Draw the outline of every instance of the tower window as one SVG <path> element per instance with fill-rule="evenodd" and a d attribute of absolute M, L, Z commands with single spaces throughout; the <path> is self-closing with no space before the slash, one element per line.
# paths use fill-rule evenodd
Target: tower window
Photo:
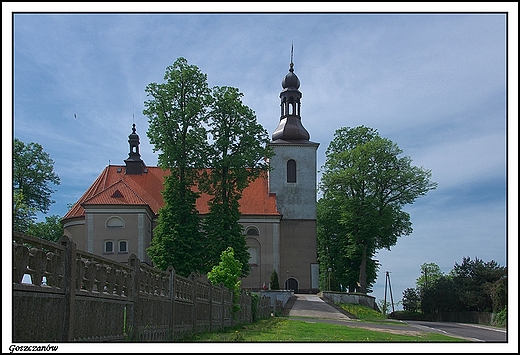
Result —
<path fill-rule="evenodd" d="M 292 160 L 288 160 L 287 165 L 287 182 L 290 183 L 296 183 L 296 163 L 295 161 L 291 159 Z"/>
<path fill-rule="evenodd" d="M 104 253 L 113 253 L 114 251 L 114 244 L 112 240 L 105 240 L 104 245 Z"/>

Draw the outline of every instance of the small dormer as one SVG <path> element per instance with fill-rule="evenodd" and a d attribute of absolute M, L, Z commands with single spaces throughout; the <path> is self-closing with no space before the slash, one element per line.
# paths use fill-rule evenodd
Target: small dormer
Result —
<path fill-rule="evenodd" d="M 126 174 L 133 175 L 139 175 L 143 174 L 146 166 L 145 166 L 144 162 L 141 158 L 139 151 L 139 144 L 140 142 L 139 137 L 136 133 L 135 122 L 132 128 L 132 132 L 129 136 L 128 143 L 129 141 L 130 150 L 128 158 L 124 161 L 126 165 Z"/>

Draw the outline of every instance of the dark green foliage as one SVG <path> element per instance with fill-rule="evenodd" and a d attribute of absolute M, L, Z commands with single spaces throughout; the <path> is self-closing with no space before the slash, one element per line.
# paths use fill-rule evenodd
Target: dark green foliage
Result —
<path fill-rule="evenodd" d="M 241 262 L 243 268 L 242 273 L 242 277 L 246 276 L 249 271 L 249 266 L 248 262 L 250 257 L 247 247 L 242 227 L 238 222 L 240 218 L 240 213 L 238 207 L 238 201 L 233 201 L 227 204 L 215 203 L 211 203 L 209 213 L 205 218 L 203 223 L 207 244 L 205 248 L 209 264 L 215 265 L 219 258 L 221 253 L 229 247 L 233 247 L 235 257 Z"/>
<path fill-rule="evenodd" d="M 60 221 L 61 217 L 58 215 L 53 215 L 51 216 L 45 217 L 45 222 L 38 222 L 30 225 L 27 231 L 27 234 L 47 240 L 54 242 L 57 242 L 63 235 L 63 227 Z"/>
<path fill-rule="evenodd" d="M 464 257 L 461 265 L 456 263 L 450 274 L 453 279 L 458 297 L 465 310 L 474 311 L 499 312 L 507 303 L 507 268 L 499 266 L 494 260 L 486 262 L 477 258 L 472 260 L 468 257 Z"/>
<path fill-rule="evenodd" d="M 277 272 L 274 268 L 273 270 L 270 277 L 270 286 L 271 290 L 278 290 L 280 289 L 278 273 Z"/>
<path fill-rule="evenodd" d="M 426 314 L 444 312 L 455 312 L 463 310 L 458 301 L 454 283 L 452 278 L 448 276 L 441 276 L 436 280 L 428 284 L 428 287 L 424 287 L 421 291 L 422 292 L 421 299 L 421 311 Z"/>
<path fill-rule="evenodd" d="M 185 190 L 183 195 L 179 194 L 178 180 L 170 176 L 165 179 L 163 194 L 166 204 L 159 212 L 159 218 L 157 226 L 154 230 L 154 237 L 147 252 L 156 267 L 165 270 L 170 266 L 173 266 L 177 273 L 182 276 L 187 277 L 192 272 L 205 273 L 210 270 L 205 258 L 203 234 L 200 231 L 200 221 L 195 206 L 197 194 L 189 190 Z"/>
<path fill-rule="evenodd" d="M 150 100 L 145 102 L 144 114 L 149 117 L 148 135 L 155 151 L 159 151 L 159 166 L 170 170 L 171 176 L 166 180 L 163 195 L 165 206 L 159 213 L 159 220 L 148 253 L 154 264 L 161 268 L 167 268 L 170 264 L 182 275 L 186 276 L 193 271 L 205 273 L 219 261 L 220 254 L 229 247 L 234 248 L 234 256 L 241 262 L 243 278 L 249 273 L 249 255 L 243 230 L 238 222 L 240 218 L 239 203 L 242 193 L 249 183 L 268 170 L 266 159 L 272 153 L 264 146 L 268 141 L 267 132 L 257 122 L 253 111 L 241 103 L 242 94 L 236 88 L 222 87 L 208 88 L 206 75 L 200 72 L 198 67 L 189 64 L 182 56 L 167 68 L 163 84 L 151 83 L 145 88 Z M 197 194 L 193 191 L 199 191 L 210 195 L 209 212 L 201 224 L 196 207 Z"/>
<path fill-rule="evenodd" d="M 417 198 L 436 188 L 436 183 L 430 181 L 431 171 L 413 166 L 411 157 L 399 157 L 402 152 L 395 143 L 379 136 L 378 132 L 371 128 L 362 126 L 355 128 L 339 128 L 326 151 L 327 156 L 320 187 L 323 192 L 323 196 L 318 203 L 318 255 L 321 271 L 332 268 L 334 279 L 330 286 L 354 288 L 361 293 L 369 292 L 377 276 L 378 262 L 372 258 L 378 250 L 384 248 L 389 249 L 395 245 L 398 237 L 412 233 L 410 216 L 401 209 L 404 205 L 413 203 Z"/>
<path fill-rule="evenodd" d="M 210 168 L 203 172 L 199 185 L 200 190 L 212 196 L 209 202 L 209 213 L 204 222 L 204 229 L 207 234 L 207 239 L 210 244 L 211 261 L 217 261 L 219 254 L 229 246 L 233 247 L 235 256 L 242 264 L 242 277 L 248 276 L 250 269 L 248 261 L 250 257 L 242 227 L 238 222 L 240 218 L 239 201 L 245 188 L 253 181 L 268 170 L 266 159 L 271 155 L 271 151 L 265 146 L 269 141 L 267 131 L 256 121 L 256 117 L 253 111 L 242 103 L 241 99 L 242 95 L 237 88 L 230 87 L 215 87 L 212 91 L 212 100 L 208 112 L 208 125 L 211 142 L 207 151 L 207 162 Z"/>
<path fill-rule="evenodd" d="M 495 261 L 484 262 L 476 257 L 473 261 L 468 257 L 464 257 L 461 265 L 456 263 L 448 275 L 443 275 L 435 264 L 423 264 L 421 268 L 422 276 L 416 280 L 419 287 L 421 300 L 421 311 L 426 314 L 430 313 L 467 311 L 490 312 L 498 313 L 507 306 L 507 268 L 499 266 Z M 403 307 L 408 300 L 408 296 L 403 298 Z"/>
<path fill-rule="evenodd" d="M 43 151 L 43 147 L 40 144 L 31 142 L 27 144 L 14 137 L 13 147 L 13 230 L 21 232 L 27 232 L 28 227 L 35 221 L 37 212 L 47 213 L 51 204 L 55 202 L 51 198 L 51 194 L 55 192 L 50 186 L 51 184 L 60 185 L 60 178 L 54 171 L 54 163 L 49 154 Z"/>
<path fill-rule="evenodd" d="M 210 269 L 203 257 L 203 240 L 200 230 L 200 222 L 196 208 L 197 194 L 192 191 L 196 188 L 200 170 L 205 164 L 205 155 L 207 148 L 205 123 L 206 115 L 206 106 L 210 99 L 206 76 L 195 66 L 189 65 L 186 59 L 178 58 L 173 65 L 167 68 L 162 84 L 150 83 L 145 90 L 150 100 L 146 101 L 144 113 L 149 119 L 148 137 L 154 146 L 154 151 L 159 151 L 158 162 L 163 169 L 169 169 L 171 175 L 165 179 L 163 194 L 165 205 L 159 213 L 159 219 L 151 244 L 147 251 L 155 266 L 164 269 L 171 265 L 181 276 L 188 276 L 192 271 L 206 273 Z"/>
<path fill-rule="evenodd" d="M 412 288 L 408 288 L 403 291 L 403 297 L 402 302 L 403 308 L 405 311 L 412 312 L 417 312 L 420 306 L 420 296 L 416 289 Z"/>

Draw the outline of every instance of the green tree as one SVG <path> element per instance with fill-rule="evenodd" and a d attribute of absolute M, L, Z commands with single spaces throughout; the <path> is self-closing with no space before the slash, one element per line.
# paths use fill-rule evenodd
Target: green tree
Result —
<path fill-rule="evenodd" d="M 421 266 L 421 276 L 416 279 L 416 286 L 420 289 L 427 288 L 428 284 L 432 285 L 439 279 L 444 275 L 440 268 L 437 264 L 433 263 L 423 263 Z"/>
<path fill-rule="evenodd" d="M 335 201 L 329 205 L 340 209 L 338 218 L 335 222 L 345 229 L 344 234 L 348 240 L 342 250 L 347 257 L 357 264 L 358 276 L 358 292 L 366 293 L 376 279 L 369 274 L 370 269 L 379 265 L 373 258 L 378 249 L 389 249 L 397 243 L 398 237 L 411 234 L 412 230 L 409 214 L 401 210 L 404 205 L 413 203 L 417 198 L 436 188 L 437 184 L 431 181 L 431 171 L 413 165 L 410 157 L 406 156 L 400 157 L 402 150 L 389 139 L 382 138 L 376 130 L 363 126 L 354 128 L 344 127 L 336 130 L 333 141 L 328 145 L 320 187 L 323 193 L 322 199 Z M 324 222 L 318 218 L 318 223 Z"/>
<path fill-rule="evenodd" d="M 271 150 L 266 145 L 269 141 L 268 132 L 257 122 L 254 112 L 240 101 L 243 94 L 237 89 L 232 87 L 216 87 L 212 89 L 213 98 L 208 115 L 208 124 L 211 143 L 207 151 L 208 165 L 210 169 L 204 170 L 199 186 L 202 191 L 212 196 L 209 202 L 209 212 L 204 221 L 204 229 L 207 234 L 207 240 L 210 244 L 208 251 L 214 251 L 209 262 L 213 264 L 218 260 L 220 253 L 228 247 L 232 247 L 236 258 L 242 263 L 242 277 L 248 276 L 250 270 L 248 261 L 250 257 L 247 247 L 243 229 L 239 222 L 241 214 L 239 210 L 239 201 L 245 188 L 253 181 L 268 170 L 268 164 L 266 159 L 272 155 Z"/>
<path fill-rule="evenodd" d="M 434 281 L 428 282 L 428 286 L 423 288 L 421 298 L 421 311 L 426 314 L 444 312 L 457 312 L 463 310 L 457 297 L 454 280 L 448 275 L 442 275 Z"/>
<path fill-rule="evenodd" d="M 26 233 L 29 228 L 36 220 L 36 212 L 35 208 L 28 207 L 25 201 L 22 192 L 14 190 L 13 193 L 13 230 Z"/>
<path fill-rule="evenodd" d="M 30 225 L 28 229 L 27 234 L 47 240 L 54 242 L 57 242 L 63 235 L 63 227 L 60 221 L 61 217 L 58 215 L 46 216 L 44 222 L 38 222 Z"/>
<path fill-rule="evenodd" d="M 414 288 L 408 288 L 403 291 L 403 293 L 402 304 L 405 311 L 413 312 L 417 312 L 420 306 L 420 297 L 416 289 Z"/>
<path fill-rule="evenodd" d="M 204 257 L 204 240 L 200 230 L 200 221 L 196 207 L 197 192 L 195 192 L 200 169 L 206 165 L 207 140 L 205 127 L 207 106 L 210 101 L 210 91 L 207 84 L 207 77 L 195 65 L 189 65 L 186 59 L 181 57 L 176 60 L 173 65 L 167 67 L 163 84 L 151 83 L 144 89 L 150 99 L 146 101 L 143 113 L 149 118 L 149 128 L 147 133 L 155 152 L 159 152 L 158 163 L 161 168 L 170 170 L 170 175 L 165 178 L 163 194 L 165 205 L 159 212 L 158 224 L 154 232 L 154 237 L 147 251 L 152 261 L 158 268 L 166 269 L 170 264 L 181 276 L 188 276 L 192 271 L 206 273 L 209 269 Z"/>
<path fill-rule="evenodd" d="M 333 198 L 321 198 L 317 203 L 317 218 L 319 222 L 317 226 L 317 242 L 318 260 L 320 268 L 320 289 L 329 289 L 333 291 L 345 291 L 354 292 L 358 289 L 359 277 L 359 266 L 361 262 L 361 255 L 359 246 L 356 245 L 354 239 L 349 237 L 351 233 L 344 226 L 337 222 L 342 218 L 341 200 Z M 377 271 L 379 267 L 377 261 L 372 259 L 367 261 L 367 271 L 368 279 L 373 280 L 377 279 Z M 367 292 L 371 292 L 372 284 L 367 284 Z"/>
<path fill-rule="evenodd" d="M 208 278 L 213 285 L 217 285 L 221 283 L 230 290 L 233 292 L 233 312 L 236 313 L 240 308 L 239 302 L 241 282 L 239 279 L 242 273 L 242 265 L 240 261 L 235 258 L 233 247 L 229 247 L 221 253 L 219 264 L 214 266 L 208 274 Z"/>
<path fill-rule="evenodd" d="M 26 232 L 29 225 L 33 223 L 36 218 L 36 213 L 39 212 L 46 214 L 51 204 L 55 202 L 51 199 L 51 195 L 56 191 L 51 188 L 51 185 L 60 185 L 60 178 L 54 171 L 54 162 L 40 144 L 32 142 L 27 144 L 14 137 L 13 149 L 13 229 L 20 232 Z"/>
<path fill-rule="evenodd" d="M 278 290 L 280 289 L 279 282 L 279 278 L 276 269 L 273 269 L 273 270 L 270 277 L 270 289 L 273 290 Z"/>
<path fill-rule="evenodd" d="M 497 308 L 507 304 L 507 292 L 505 286 L 507 278 L 507 268 L 501 266 L 495 261 L 486 262 L 476 257 L 473 261 L 468 257 L 464 257 L 461 264 L 455 263 L 454 267 L 449 274 L 453 279 L 456 292 L 459 300 L 466 310 L 471 311 L 500 311 Z"/>

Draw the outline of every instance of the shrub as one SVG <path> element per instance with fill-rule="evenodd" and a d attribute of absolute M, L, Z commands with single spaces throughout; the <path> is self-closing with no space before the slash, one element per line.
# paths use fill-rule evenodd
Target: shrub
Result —
<path fill-rule="evenodd" d="M 278 275 L 275 269 L 274 268 L 270 278 L 270 284 L 271 282 L 270 288 L 273 290 L 278 290 L 280 289 Z"/>

